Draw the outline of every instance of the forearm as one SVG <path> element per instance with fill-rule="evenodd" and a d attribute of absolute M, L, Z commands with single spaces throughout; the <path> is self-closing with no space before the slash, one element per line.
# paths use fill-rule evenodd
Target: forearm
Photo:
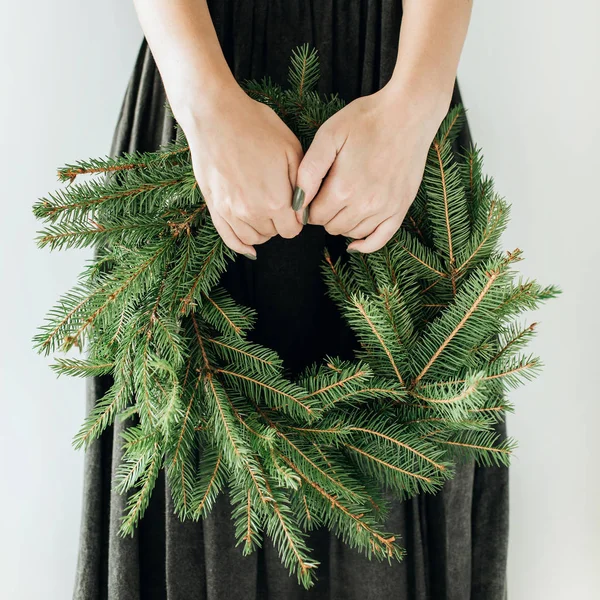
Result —
<path fill-rule="evenodd" d="M 442 118 L 449 107 L 460 57 L 468 29 L 472 6 L 472 0 L 403 0 L 403 10 L 396 65 L 389 86 L 410 101 L 436 114 Z"/>
<path fill-rule="evenodd" d="M 185 128 L 185 123 L 193 121 L 198 112 L 216 102 L 225 89 L 233 91 L 241 90 L 234 78 L 222 52 L 211 18 L 206 0 L 133 0 L 140 24 L 162 78 L 169 102 L 177 120 Z"/>

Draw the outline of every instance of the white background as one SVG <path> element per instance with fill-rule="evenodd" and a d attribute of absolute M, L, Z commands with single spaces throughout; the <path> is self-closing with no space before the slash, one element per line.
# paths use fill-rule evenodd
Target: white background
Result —
<path fill-rule="evenodd" d="M 520 441 L 510 470 L 511 507 L 509 577 L 509 600 L 593 600 L 600 590 L 600 526 L 598 466 L 598 377 L 600 228 L 599 142 L 600 4 L 594 0 L 476 1 L 459 71 L 459 80 L 475 141 L 484 151 L 486 171 L 494 177 L 498 191 L 512 203 L 512 221 L 505 238 L 505 247 L 525 250 L 522 273 L 563 287 L 564 293 L 531 317 L 541 323 L 532 350 L 540 354 L 546 366 L 540 378 L 513 393 L 517 413 L 508 416 L 509 433 Z M 79 536 L 83 455 L 71 448 L 71 439 L 84 419 L 84 380 L 58 378 L 48 367 L 50 360 L 33 353 L 31 339 L 49 307 L 73 284 L 88 252 L 50 252 L 37 249 L 34 239 L 38 226 L 30 210 L 34 201 L 57 187 L 56 168 L 76 159 L 107 154 L 121 101 L 142 36 L 131 2 L 110 0 L 92 4 L 71 0 L 38 1 L 5 4 L 0 22 L 0 94 L 2 195 L 0 393 L 3 408 L 0 429 L 3 464 L 0 498 L 0 597 L 16 600 L 62 600 L 71 597 Z"/>

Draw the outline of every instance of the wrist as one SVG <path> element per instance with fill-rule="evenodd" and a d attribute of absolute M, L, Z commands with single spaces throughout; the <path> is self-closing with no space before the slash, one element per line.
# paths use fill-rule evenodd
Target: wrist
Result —
<path fill-rule="evenodd" d="M 188 80 L 178 86 L 169 99 L 172 111 L 177 121 L 184 130 L 193 127 L 197 121 L 211 116 L 232 99 L 248 97 L 230 72 L 222 75 L 204 78 L 200 81 L 194 80 Z"/>
<path fill-rule="evenodd" d="M 383 87 L 381 91 L 387 102 L 393 105 L 401 104 L 405 112 L 412 116 L 417 120 L 431 123 L 431 127 L 436 131 L 449 109 L 453 93 L 454 81 L 442 83 L 424 78 L 411 78 L 403 74 L 398 73 L 393 75 L 387 84 Z"/>

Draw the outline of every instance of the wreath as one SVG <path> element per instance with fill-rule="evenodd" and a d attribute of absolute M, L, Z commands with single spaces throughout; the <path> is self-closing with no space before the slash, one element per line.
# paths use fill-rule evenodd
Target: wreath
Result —
<path fill-rule="evenodd" d="M 509 205 L 495 192 L 493 179 L 485 174 L 479 148 L 454 148 L 466 116 L 463 106 L 450 108 L 430 146 L 421 186 L 401 228 L 380 251 L 333 259 L 325 249 L 321 268 L 328 292 L 359 342 L 353 361 L 327 356 L 292 378 L 274 350 L 248 340 L 257 311 L 235 302 L 219 281 L 235 253 L 221 242 L 193 173 L 189 146 L 178 123 L 174 140 L 154 152 L 135 152 L 65 165 L 57 174 L 68 185 L 33 204 L 34 215 L 46 225 L 37 238 L 37 246 L 57 249 L 92 247 L 96 250 L 73 288 L 60 298 L 33 339 L 38 353 L 86 351 L 85 358 L 60 357 L 50 366 L 59 374 L 83 377 L 111 375 L 113 385 L 96 403 L 73 440 L 75 448 L 87 448 L 117 418 L 136 417 L 123 433 L 123 458 L 117 469 L 116 491 L 129 494 L 119 534 L 132 534 L 148 505 L 159 471 L 164 468 L 179 519 L 205 518 L 224 487 L 229 491 L 237 540 L 246 555 L 261 545 L 264 534 L 272 539 L 284 564 L 306 588 L 313 584 L 318 564 L 306 542 L 309 530 L 323 526 L 372 559 L 402 560 L 406 551 L 384 525 L 389 506 L 388 490 L 399 499 L 437 491 L 453 474 L 457 461 L 473 459 L 483 465 L 508 465 L 515 441 L 495 433 L 494 426 L 512 408 L 505 391 L 536 375 L 541 365 L 539 359 L 523 352 L 536 327 L 519 321 L 520 314 L 559 294 L 560 289 L 517 277 L 512 265 L 521 260 L 521 251 L 501 252 L 498 241 L 509 220 Z M 307 148 L 320 124 L 345 105 L 337 94 L 325 95 L 315 92 L 319 71 L 317 52 L 306 44 L 293 50 L 286 89 L 266 77 L 241 84 L 248 95 L 271 106 Z"/>

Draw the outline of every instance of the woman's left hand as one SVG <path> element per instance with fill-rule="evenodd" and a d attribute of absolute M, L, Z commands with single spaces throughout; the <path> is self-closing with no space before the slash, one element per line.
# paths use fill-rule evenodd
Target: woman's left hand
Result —
<path fill-rule="evenodd" d="M 304 208 L 308 207 L 308 219 L 304 218 L 304 222 L 324 226 L 329 233 L 354 238 L 347 251 L 368 253 L 381 249 L 400 227 L 421 183 L 429 147 L 449 106 L 449 102 L 432 102 L 400 93 L 389 85 L 372 94 L 355 99 L 332 116 L 319 128 L 298 169 L 295 210 L 299 221 L 303 222 Z M 298 205 L 304 191 L 303 204 Z"/>

